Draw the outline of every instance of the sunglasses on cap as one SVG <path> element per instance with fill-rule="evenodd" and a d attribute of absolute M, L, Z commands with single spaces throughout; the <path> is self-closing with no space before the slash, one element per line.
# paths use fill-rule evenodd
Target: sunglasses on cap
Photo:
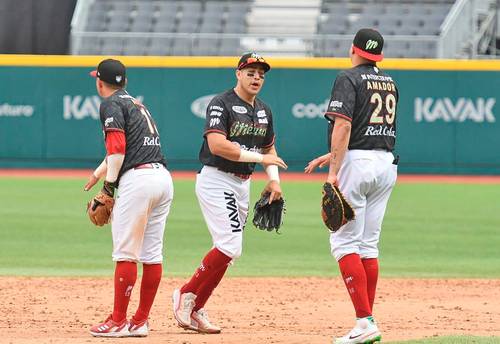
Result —
<path fill-rule="evenodd" d="M 249 53 L 242 56 L 240 60 L 237 68 L 240 70 L 251 64 L 261 64 L 266 72 L 270 70 L 270 66 L 266 61 L 264 58 L 257 54 L 253 53 Z"/>

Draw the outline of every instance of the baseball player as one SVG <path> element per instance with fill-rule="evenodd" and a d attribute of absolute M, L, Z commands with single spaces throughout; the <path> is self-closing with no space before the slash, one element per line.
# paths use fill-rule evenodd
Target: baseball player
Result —
<path fill-rule="evenodd" d="M 126 85 L 126 68 L 119 60 L 107 59 L 99 64 L 96 71 L 90 72 L 96 79 L 97 92 L 103 99 L 100 108 L 100 118 L 104 134 L 107 156 L 90 177 L 84 189 L 88 190 L 104 176 L 103 191 L 112 197 L 117 193 L 111 220 L 113 247 L 112 257 L 116 264 L 114 282 L 114 306 L 112 314 L 102 323 L 91 327 L 90 332 L 93 336 L 104 337 L 148 336 L 148 318 L 162 275 L 162 253 L 164 228 L 173 197 L 173 186 L 171 177 L 166 168 L 166 161 L 161 151 L 160 137 L 155 122 L 147 108 L 123 89 Z M 137 279 L 137 262 L 142 263 L 143 271 L 138 309 L 129 322 L 127 318 L 127 309 L 132 290 Z"/>
<path fill-rule="evenodd" d="M 316 167 L 329 165 L 327 182 L 338 186 L 355 210 L 356 217 L 330 236 L 331 252 L 338 262 L 341 273 L 355 310 L 357 320 L 354 328 L 346 335 L 335 340 L 336 344 L 359 343 L 371 343 L 381 340 L 381 334 L 374 320 L 372 313 L 378 275 L 378 245 L 382 223 L 388 200 L 397 178 L 397 162 L 392 153 L 395 144 L 396 132 L 396 108 L 398 100 L 398 90 L 393 79 L 377 67 L 376 62 L 381 61 L 383 57 L 382 49 L 384 41 L 379 32 L 371 29 L 361 29 L 356 33 L 350 52 L 353 67 L 338 74 L 333 87 L 331 98 L 325 117 L 329 122 L 329 140 L 330 152 L 311 161 L 304 170 L 310 174 Z"/>
<path fill-rule="evenodd" d="M 281 197 L 281 192 L 278 167 L 287 168 L 283 160 L 277 156 L 271 109 L 256 96 L 261 89 L 270 66 L 262 57 L 254 53 L 247 53 L 240 58 L 236 71 L 237 84 L 234 88 L 216 96 L 208 105 L 204 133 L 204 139 L 199 156 L 203 166 L 196 179 L 196 193 L 205 220 L 213 241 L 213 248 L 208 252 L 190 280 L 179 289 L 175 290 L 173 294 L 174 315 L 180 327 L 202 333 L 220 333 L 221 329 L 210 322 L 204 307 L 208 299 L 221 280 L 231 261 L 239 257 L 242 252 L 243 231 L 247 218 L 249 203 L 250 178 L 257 162 L 263 165 L 269 177 L 269 181 L 263 190 L 271 192 L 271 201 Z"/>

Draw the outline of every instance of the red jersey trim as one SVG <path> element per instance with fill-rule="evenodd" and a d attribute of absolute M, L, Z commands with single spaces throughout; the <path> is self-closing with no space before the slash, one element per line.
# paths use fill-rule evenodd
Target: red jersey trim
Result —
<path fill-rule="evenodd" d="M 108 132 L 120 132 L 124 133 L 126 132 L 122 129 L 116 128 L 105 128 L 105 130 L 103 131 Z"/>
<path fill-rule="evenodd" d="M 204 132 L 204 136 L 209 133 L 216 132 L 214 133 L 219 133 L 225 135 L 227 135 L 227 133 L 221 130 L 213 129 L 208 129 L 210 130 L 207 130 Z"/>
<path fill-rule="evenodd" d="M 126 140 L 125 135 L 123 132 L 117 131 L 110 131 L 106 136 L 106 147 L 107 153 L 108 155 L 117 154 L 125 154 L 126 150 Z"/>
<path fill-rule="evenodd" d="M 334 112 L 326 112 L 325 115 L 334 115 L 336 117 L 340 117 L 349 121 L 350 122 L 352 122 L 352 118 L 349 117 L 343 114 L 338 113 Z"/>
<path fill-rule="evenodd" d="M 270 148 L 275 142 L 275 136 L 273 136 L 273 138 L 270 144 L 267 145 L 262 147 L 263 148 Z"/>

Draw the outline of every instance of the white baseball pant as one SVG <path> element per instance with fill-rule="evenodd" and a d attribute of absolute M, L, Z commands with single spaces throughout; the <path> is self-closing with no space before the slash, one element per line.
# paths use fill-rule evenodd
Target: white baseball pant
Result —
<path fill-rule="evenodd" d="M 234 259 L 241 257 L 242 249 L 243 231 L 248 215 L 249 201 L 250 179 L 242 179 L 232 174 L 221 171 L 214 167 L 208 166 L 204 166 L 196 178 L 196 194 L 206 223 L 212 238 L 213 244 L 216 248 L 226 255 Z"/>
<path fill-rule="evenodd" d="M 338 175 L 339 188 L 353 207 L 356 215 L 355 219 L 342 227 L 336 232 L 330 235 L 331 252 L 337 261 L 346 255 L 354 253 L 359 254 L 362 259 L 377 258 L 379 253 L 378 246 L 383 219 L 389 198 L 397 178 L 397 165 L 393 165 L 394 155 L 390 152 L 375 150 L 348 150 Z"/>
<path fill-rule="evenodd" d="M 112 215 L 113 261 L 135 261 L 148 264 L 157 264 L 163 262 L 163 239 L 166 221 L 174 194 L 172 179 L 170 174 L 162 164 L 153 163 L 151 168 L 131 169 L 124 173 L 120 180 L 118 191 Z"/>

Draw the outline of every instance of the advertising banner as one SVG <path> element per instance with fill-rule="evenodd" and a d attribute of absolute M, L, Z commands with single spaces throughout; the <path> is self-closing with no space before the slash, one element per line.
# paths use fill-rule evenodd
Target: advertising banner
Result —
<path fill-rule="evenodd" d="M 500 70 L 450 70 L 394 68 L 393 64 L 387 70 L 399 87 L 400 100 L 397 109 L 397 123 L 396 154 L 400 155 L 400 172 L 411 173 L 500 174 L 500 107 L 498 100 L 500 85 Z M 0 86 L 0 167 L 94 167 L 104 156 L 103 136 L 99 120 L 100 99 L 95 90 L 95 80 L 89 76 L 90 66 L 10 66 L 5 63 L 0 65 L 0 76 L 4 82 Z M 196 67 L 156 66 L 134 66 L 128 68 L 128 90 L 131 95 L 140 99 L 149 109 L 156 122 L 161 135 L 162 145 L 171 169 L 199 169 L 198 154 L 201 143 L 206 106 L 213 96 L 235 86 L 234 67 Z M 302 68 L 299 64 L 291 68 L 274 67 L 266 77 L 265 85 L 259 97 L 271 106 L 273 113 L 277 150 L 293 170 L 302 170 L 310 159 L 327 152 L 327 121 L 322 117 L 328 104 L 333 83 L 340 68 Z"/>

